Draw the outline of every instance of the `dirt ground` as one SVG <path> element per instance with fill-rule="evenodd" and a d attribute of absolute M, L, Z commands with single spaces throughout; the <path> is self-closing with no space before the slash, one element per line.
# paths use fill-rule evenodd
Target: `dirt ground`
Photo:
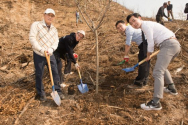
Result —
<path fill-rule="evenodd" d="M 99 77 L 99 92 L 97 95 L 95 90 L 96 64 L 95 40 L 94 35 L 85 22 L 79 23 L 76 27 L 75 11 L 77 10 L 74 1 L 54 0 L 1 0 L 0 13 L 0 36 L 1 40 L 0 45 L 0 117 L 0 125 L 11 125 L 13 124 L 26 125 L 103 125 L 114 124 L 119 125 L 123 124 L 132 125 L 188 125 L 188 84 L 187 77 L 188 73 L 187 69 L 188 65 L 188 22 L 184 21 L 176 20 L 172 22 L 165 22 L 166 27 L 175 32 L 179 41 L 182 46 L 182 50 L 179 56 L 170 64 L 168 68 L 171 73 L 179 94 L 176 96 L 165 94 L 161 102 L 163 109 L 159 111 L 145 111 L 140 108 L 140 104 L 148 101 L 152 98 L 153 92 L 153 82 L 152 71 L 156 60 L 155 56 L 151 61 L 151 69 L 148 89 L 136 90 L 128 89 L 127 85 L 132 84 L 134 79 L 137 75 L 137 68 L 134 72 L 126 73 L 121 68 L 131 67 L 137 63 L 137 46 L 133 44 L 130 54 L 131 57 L 129 63 L 121 65 L 117 65 L 123 58 L 125 37 L 118 34 L 115 28 L 115 24 L 117 20 L 126 20 L 126 16 L 131 12 L 113 1 L 104 19 L 103 25 L 98 29 L 99 35 L 100 68 Z M 80 84 L 78 73 L 73 65 L 72 69 L 74 74 L 68 76 L 65 81 L 67 86 L 63 89 L 66 99 L 62 100 L 59 107 L 55 104 L 50 95 L 51 91 L 51 86 L 49 74 L 46 68 L 43 80 L 47 97 L 47 102 L 42 102 L 34 100 L 35 92 L 35 78 L 33 62 L 33 52 L 28 37 L 31 24 L 35 21 L 42 20 L 44 10 L 49 7 L 56 11 L 56 19 L 54 23 L 58 30 L 59 37 L 75 32 L 79 29 L 86 30 L 86 38 L 76 47 L 75 51 L 79 56 L 79 62 L 84 83 L 88 85 L 89 89 L 89 93 L 81 94 L 75 85 Z M 95 21 L 98 17 L 97 15 L 104 3 L 97 4 L 98 1 L 93 1 L 87 4 L 88 14 Z M 70 85 L 74 85 L 75 95 L 68 95 L 67 88 Z M 179 67 L 184 67 L 180 72 L 176 72 Z M 100 8 L 96 12 L 96 7 Z"/>

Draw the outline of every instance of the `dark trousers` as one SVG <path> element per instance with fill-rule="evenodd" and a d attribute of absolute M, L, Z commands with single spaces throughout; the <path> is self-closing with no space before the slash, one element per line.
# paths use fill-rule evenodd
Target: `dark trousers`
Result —
<path fill-rule="evenodd" d="M 162 16 L 158 15 L 156 15 L 156 21 L 161 24 L 164 25 L 164 23 L 162 19 Z"/>
<path fill-rule="evenodd" d="M 42 79 L 44 70 L 44 66 L 47 65 L 47 61 L 45 57 L 39 55 L 34 52 L 33 53 L 34 63 L 35 69 L 36 85 L 37 95 L 38 93 L 41 97 L 41 95 L 45 95 L 44 86 L 42 82 Z M 60 83 L 60 79 L 58 73 L 56 61 L 54 55 L 52 55 L 51 57 L 50 55 L 50 60 L 52 72 L 54 83 L 55 90 L 59 93 L 61 93 L 62 92 L 60 88 L 59 81 Z"/>
<path fill-rule="evenodd" d="M 56 59 L 57 67 L 58 72 L 60 80 L 60 85 L 63 81 L 64 83 L 64 75 L 62 73 L 62 62 L 60 57 L 58 53 L 54 53 L 55 59 Z"/>
<path fill-rule="evenodd" d="M 62 73 L 62 69 L 63 65 L 62 67 L 62 63 L 61 59 L 65 60 L 65 65 L 64 74 L 70 73 L 71 71 L 71 61 L 68 55 L 69 54 L 64 54 L 62 58 L 60 56 L 58 52 L 54 52 L 54 55 L 56 60 L 58 73 L 60 78 L 60 85 L 63 81 L 64 83 L 64 75 Z"/>
<path fill-rule="evenodd" d="M 67 55 L 69 54 L 65 54 L 65 60 L 64 58 L 65 62 L 65 65 L 64 74 L 67 74 L 71 72 L 71 60 L 69 56 Z"/>
<path fill-rule="evenodd" d="M 142 63 L 140 66 L 139 64 L 138 71 L 138 75 L 135 80 L 137 80 L 135 81 L 141 83 L 146 82 L 146 84 L 148 79 L 150 67 L 150 61 L 149 61 Z M 147 41 L 145 40 L 139 45 L 138 49 L 139 47 L 139 51 L 138 58 L 139 62 L 146 58 L 147 56 Z"/>

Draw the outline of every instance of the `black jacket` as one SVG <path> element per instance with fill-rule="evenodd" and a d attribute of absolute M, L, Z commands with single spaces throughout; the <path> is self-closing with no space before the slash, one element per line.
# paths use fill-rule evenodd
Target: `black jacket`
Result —
<path fill-rule="evenodd" d="M 158 11 L 157 16 L 162 16 L 160 17 L 166 16 L 164 17 L 169 18 L 165 15 L 164 10 L 165 9 L 164 6 L 161 6 Z"/>
<path fill-rule="evenodd" d="M 167 10 L 172 10 L 173 5 L 172 4 L 168 4 L 170 5 L 167 5 Z"/>
<path fill-rule="evenodd" d="M 60 58 L 64 59 L 66 57 L 64 57 L 66 53 L 67 53 L 69 57 L 74 64 L 76 63 L 76 60 L 73 55 L 74 51 L 73 49 L 74 49 L 79 42 L 80 41 L 76 41 L 76 35 L 75 33 L 71 33 L 71 34 L 60 38 L 59 41 L 58 47 L 57 48 L 55 52 L 54 53 L 59 55 L 60 57 Z"/>
<path fill-rule="evenodd" d="M 188 13 L 188 4 L 187 2 L 184 10 L 184 13 Z"/>

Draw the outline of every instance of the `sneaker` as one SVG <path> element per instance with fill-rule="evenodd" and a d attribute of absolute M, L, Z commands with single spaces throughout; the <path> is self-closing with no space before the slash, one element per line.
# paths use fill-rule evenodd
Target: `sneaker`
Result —
<path fill-rule="evenodd" d="M 60 86 L 61 87 L 63 88 L 67 86 L 66 85 L 65 83 L 61 83 Z"/>
<path fill-rule="evenodd" d="M 127 86 L 128 88 L 133 89 L 140 89 L 144 87 L 145 86 L 147 86 L 147 84 L 143 84 L 143 82 L 138 82 L 135 80 L 133 84 Z"/>
<path fill-rule="evenodd" d="M 137 89 L 142 88 L 142 86 L 134 84 L 130 84 L 132 85 L 128 85 L 127 88 L 132 89 Z"/>
<path fill-rule="evenodd" d="M 37 94 L 35 97 L 35 100 L 46 101 L 47 100 L 45 95 L 41 95 Z"/>
<path fill-rule="evenodd" d="M 162 108 L 161 104 L 159 101 L 157 104 L 153 102 L 155 101 L 152 100 L 146 104 L 145 103 L 140 105 L 142 109 L 147 110 L 161 110 Z"/>
<path fill-rule="evenodd" d="M 173 95 L 177 95 L 178 93 L 176 89 L 169 89 L 169 87 L 164 87 L 164 92 L 169 93 Z"/>

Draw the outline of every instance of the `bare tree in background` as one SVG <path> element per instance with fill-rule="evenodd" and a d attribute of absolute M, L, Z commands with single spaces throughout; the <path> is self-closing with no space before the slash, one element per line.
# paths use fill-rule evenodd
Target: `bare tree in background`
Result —
<path fill-rule="evenodd" d="M 96 93 L 98 93 L 99 77 L 99 56 L 98 39 L 98 31 L 97 31 L 100 26 L 102 25 L 103 21 L 104 18 L 106 13 L 110 6 L 110 4 L 112 0 L 99 0 L 98 2 L 99 6 L 98 7 L 94 4 L 92 4 L 92 5 L 94 9 L 92 10 L 91 9 L 93 8 L 89 8 L 87 5 L 88 2 L 91 3 L 90 0 L 89 1 L 85 0 L 75 0 L 75 2 L 79 11 L 84 19 L 84 20 L 88 26 L 92 31 L 94 34 L 96 42 L 96 65 L 97 69 L 96 76 Z M 97 19 L 94 17 L 89 17 L 89 14 L 86 12 L 88 11 L 90 10 L 98 13 L 99 15 L 98 14 L 98 19 Z M 102 7 L 101 7 L 102 5 L 101 4 L 105 5 Z M 86 9 L 90 9 L 88 10 Z M 84 2 L 86 3 L 83 3 Z"/>

